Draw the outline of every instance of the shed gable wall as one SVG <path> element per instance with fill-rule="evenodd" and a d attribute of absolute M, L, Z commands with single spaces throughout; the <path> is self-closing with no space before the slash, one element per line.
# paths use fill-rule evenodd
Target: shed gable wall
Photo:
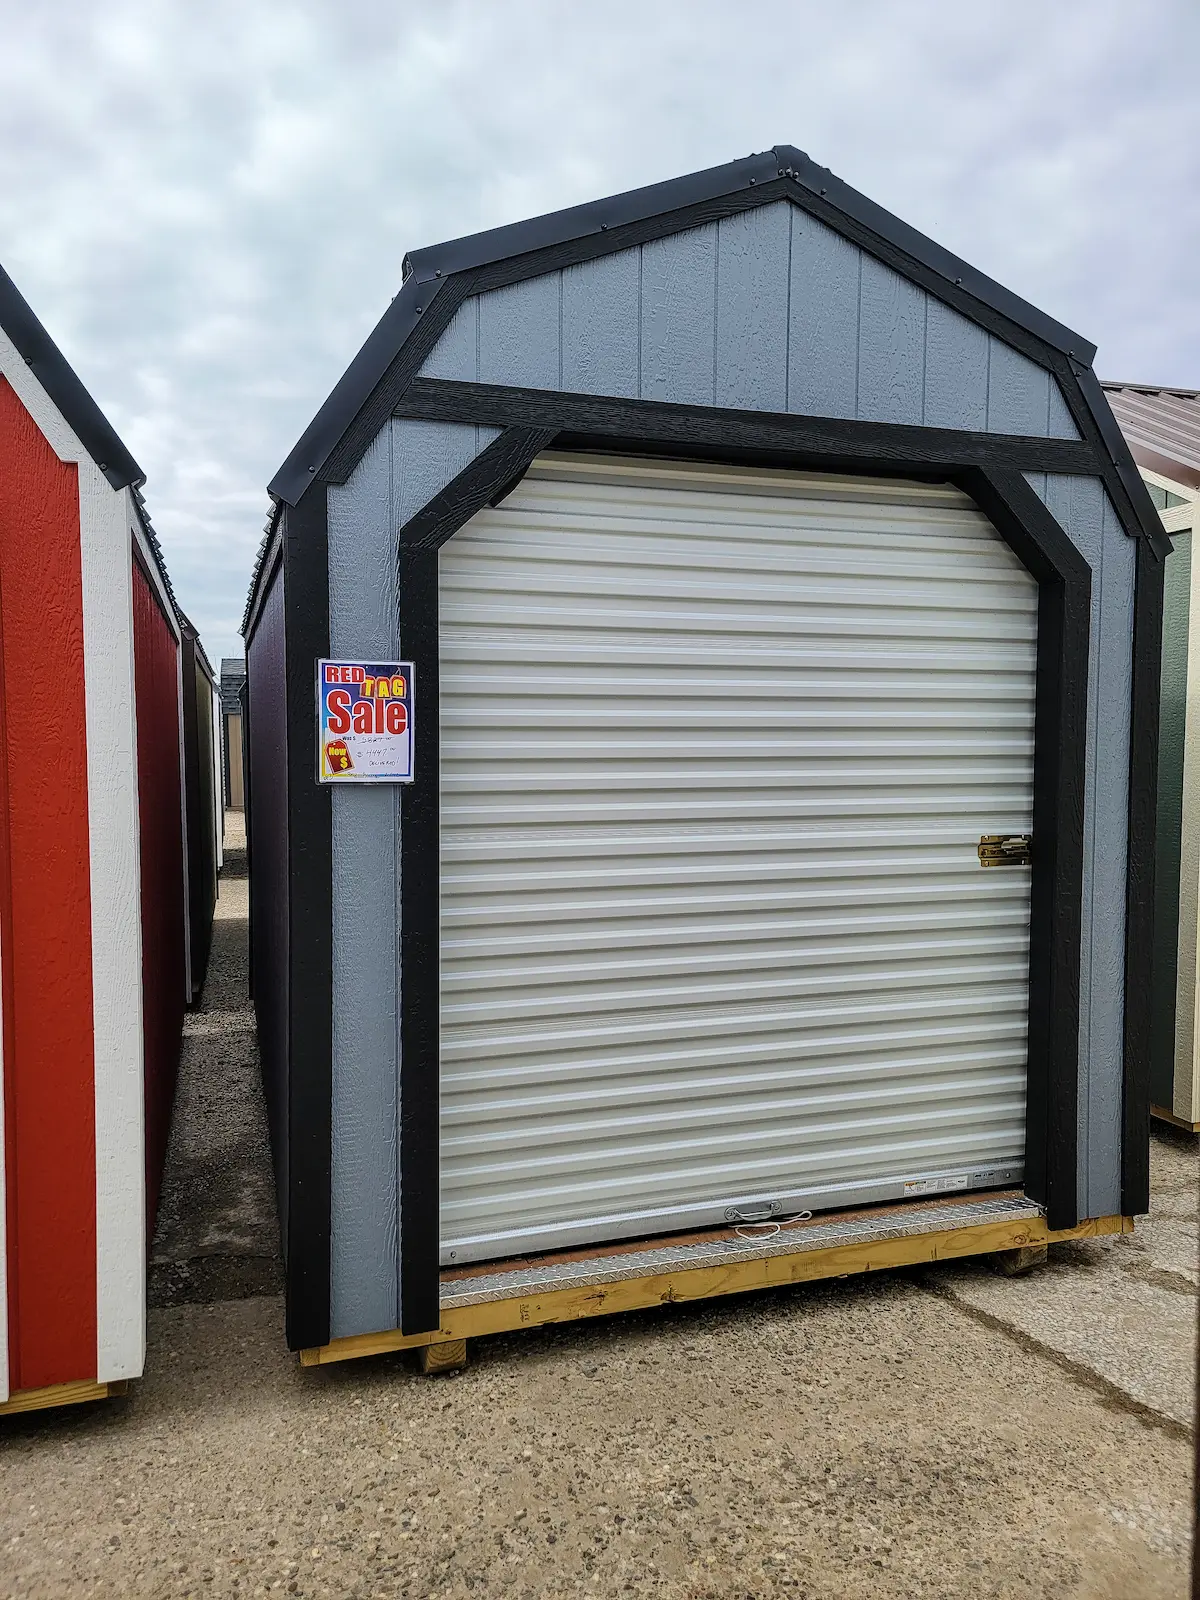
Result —
<path fill-rule="evenodd" d="M 464 302 L 421 369 L 422 376 L 631 398 L 1068 439 L 1080 437 L 1058 385 L 1046 370 L 854 245 L 797 206 L 784 201 L 472 297 Z"/>

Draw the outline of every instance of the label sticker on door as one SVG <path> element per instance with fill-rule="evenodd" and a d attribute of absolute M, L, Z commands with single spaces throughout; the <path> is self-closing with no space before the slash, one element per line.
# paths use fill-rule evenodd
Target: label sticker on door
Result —
<path fill-rule="evenodd" d="M 936 1193 L 964 1189 L 968 1187 L 968 1177 L 964 1175 L 926 1178 L 904 1182 L 904 1196 Z"/>
<path fill-rule="evenodd" d="M 321 660 L 317 663 L 318 778 L 321 783 L 392 783 L 413 780 L 414 680 L 412 663 Z"/>

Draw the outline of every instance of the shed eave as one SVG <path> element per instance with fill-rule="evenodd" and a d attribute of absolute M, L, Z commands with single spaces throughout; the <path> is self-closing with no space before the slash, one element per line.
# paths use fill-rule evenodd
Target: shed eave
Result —
<path fill-rule="evenodd" d="M 54 405 L 115 491 L 145 483 L 143 472 L 7 273 L 0 266 L 0 326 Z"/>

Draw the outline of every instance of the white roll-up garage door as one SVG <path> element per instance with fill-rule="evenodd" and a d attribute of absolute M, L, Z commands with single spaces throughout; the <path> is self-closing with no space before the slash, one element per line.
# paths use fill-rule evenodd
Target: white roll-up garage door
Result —
<path fill-rule="evenodd" d="M 630 460 L 546 455 L 502 506 L 478 514 L 440 552 L 441 704 L 441 1159 L 443 1260 L 460 1262 L 754 1217 L 1018 1182 L 1023 1172 L 1030 870 L 980 868 L 980 836 L 1031 830 L 1037 587 L 973 503 L 951 486 Z"/>

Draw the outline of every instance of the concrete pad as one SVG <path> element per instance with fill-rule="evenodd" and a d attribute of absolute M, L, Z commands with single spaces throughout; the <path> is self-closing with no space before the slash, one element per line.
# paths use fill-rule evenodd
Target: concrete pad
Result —
<path fill-rule="evenodd" d="M 423 1379 L 408 1356 L 302 1371 L 281 1347 L 282 1303 L 268 1298 L 153 1312 L 147 1377 L 125 1400 L 0 1424 L 0 1556 L 7 1592 L 48 1597 L 232 1595 L 519 1597 L 625 1595 L 697 1600 L 798 1596 L 808 1600 L 1002 1600 L 1184 1597 L 1191 1446 L 1141 1417 L 1107 1407 L 1073 1377 L 897 1274 L 479 1340 L 464 1373 Z"/>
<path fill-rule="evenodd" d="M 919 1279 L 948 1299 L 1071 1364 L 1099 1388 L 1166 1421 L 1190 1428 L 1194 1420 L 1200 1247 L 1196 1223 L 1200 1204 L 1200 1139 L 1157 1127 L 1152 1137 L 1151 1216 L 1137 1221 L 1134 1234 L 1053 1246 L 1048 1264 L 1023 1278 L 1004 1279 L 979 1260 L 923 1269 Z"/>
<path fill-rule="evenodd" d="M 1155 1218 L 1133 1238 L 1064 1246 L 1048 1269 L 1011 1282 L 969 1263 L 853 1279 L 472 1341 L 465 1371 L 421 1378 L 410 1355 L 303 1370 L 284 1348 L 282 1299 L 246 1296 L 259 1272 L 279 1269 L 258 1070 L 246 1024 L 244 890 L 232 850 L 208 986 L 189 1033 L 155 1257 L 147 1375 L 120 1401 L 0 1420 L 0 1593 L 40 1597 L 329 1596 L 525 1600 L 584 1595 L 700 1600 L 1181 1600 L 1187 1593 L 1192 1489 L 1185 1350 L 1195 1302 L 1195 1145 L 1155 1141 Z"/>

